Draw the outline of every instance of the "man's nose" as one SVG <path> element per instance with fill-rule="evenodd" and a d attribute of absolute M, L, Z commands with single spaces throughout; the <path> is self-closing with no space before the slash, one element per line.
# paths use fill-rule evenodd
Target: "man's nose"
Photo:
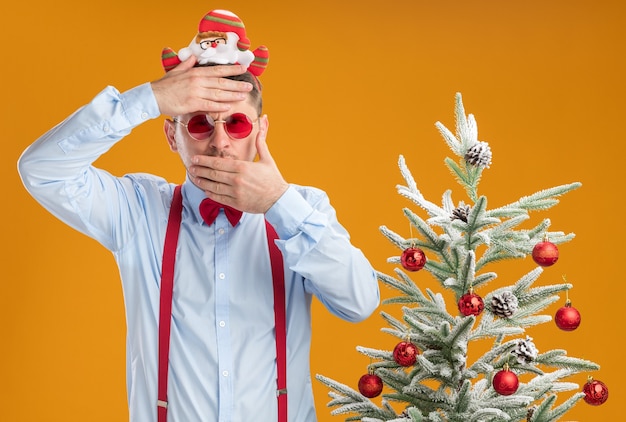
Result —
<path fill-rule="evenodd" d="M 211 138 L 211 145 L 218 150 L 224 148 L 230 144 L 230 139 L 225 129 L 224 123 L 218 120 L 215 124 L 214 132 Z"/>

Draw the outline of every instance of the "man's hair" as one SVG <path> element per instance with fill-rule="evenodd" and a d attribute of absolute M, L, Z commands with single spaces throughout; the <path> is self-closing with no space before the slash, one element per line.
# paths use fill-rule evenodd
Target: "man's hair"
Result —
<path fill-rule="evenodd" d="M 240 75 L 227 76 L 226 78 L 231 80 L 242 81 L 252 84 L 253 88 L 249 93 L 250 99 L 252 104 L 256 109 L 259 116 L 261 115 L 262 111 L 263 102 L 262 101 L 262 87 L 261 83 L 257 77 L 253 75 L 249 72 L 246 72 Z"/>

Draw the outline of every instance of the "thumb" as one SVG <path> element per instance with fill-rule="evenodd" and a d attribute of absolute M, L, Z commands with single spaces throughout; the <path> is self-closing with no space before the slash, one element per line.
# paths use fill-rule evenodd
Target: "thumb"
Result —
<path fill-rule="evenodd" d="M 274 161 L 269 150 L 266 140 L 268 127 L 266 123 L 266 125 L 262 125 L 257 135 L 256 140 L 256 147 L 258 156 L 260 162 L 273 163 Z"/>

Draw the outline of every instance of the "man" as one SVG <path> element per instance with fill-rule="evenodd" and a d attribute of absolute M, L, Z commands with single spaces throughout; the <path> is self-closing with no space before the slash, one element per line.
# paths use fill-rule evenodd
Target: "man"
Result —
<path fill-rule="evenodd" d="M 165 77 L 121 93 L 111 86 L 31 145 L 19 159 L 19 171 L 26 189 L 53 214 L 72 227 L 99 241 L 112 252 L 119 266 L 125 301 L 127 328 L 127 384 L 130 420 L 182 422 L 205 421 L 284 421 L 286 408 L 291 422 L 316 421 L 309 367 L 312 295 L 316 296 L 331 313 L 350 321 L 359 321 L 369 316 L 379 304 L 379 293 L 374 270 L 361 252 L 350 244 L 349 236 L 338 220 L 326 194 L 318 189 L 286 183 L 265 144 L 270 120 L 262 112 L 259 71 L 241 64 L 198 67 L 196 55 L 182 61 L 164 57 Z M 91 164 L 142 122 L 162 116 L 176 116 L 163 122 L 169 148 L 180 156 L 187 178 L 180 188 L 157 176 L 137 173 L 116 177 Z M 226 16 L 238 23 L 236 15 L 226 11 L 211 11 L 204 17 Z M 245 35 L 242 23 L 234 33 L 240 41 Z M 286 347 L 280 343 L 286 326 Z M 287 369 L 281 376 L 281 361 Z M 167 292 L 173 283 L 172 298 Z"/>

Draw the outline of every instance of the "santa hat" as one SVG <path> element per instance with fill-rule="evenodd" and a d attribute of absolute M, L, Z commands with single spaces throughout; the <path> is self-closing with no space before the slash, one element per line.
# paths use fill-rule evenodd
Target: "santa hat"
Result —
<path fill-rule="evenodd" d="M 245 27 L 242 21 L 238 16 L 231 12 L 226 10 L 214 10 L 207 13 L 199 23 L 199 33 L 212 31 L 225 32 L 234 32 L 240 37 L 237 46 L 241 51 L 249 50 L 250 42 L 246 35 Z"/>
<path fill-rule="evenodd" d="M 250 40 L 248 39 L 243 21 L 235 14 L 226 10 L 217 9 L 209 12 L 203 17 L 198 26 L 198 34 L 206 32 L 216 31 L 221 32 L 230 32 L 234 33 L 238 36 L 237 49 L 243 52 L 247 51 L 250 46 Z M 263 44 L 252 51 L 254 58 L 247 68 L 249 72 L 256 76 L 261 75 L 267 66 L 269 59 L 269 51 Z M 162 64 L 165 71 L 167 72 L 176 67 L 181 61 L 177 53 L 169 47 L 162 49 Z"/>

